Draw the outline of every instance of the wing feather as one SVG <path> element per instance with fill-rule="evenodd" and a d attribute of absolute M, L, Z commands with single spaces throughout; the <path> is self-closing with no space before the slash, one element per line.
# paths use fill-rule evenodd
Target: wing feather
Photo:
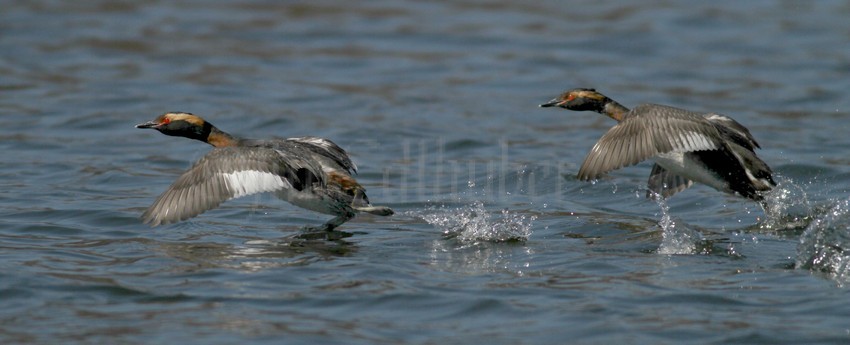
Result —
<path fill-rule="evenodd" d="M 674 152 L 685 152 L 718 149 L 722 143 L 722 136 L 716 125 L 704 117 L 697 113 L 667 106 L 646 104 L 639 106 L 627 114 L 625 118 L 602 136 L 588 154 L 579 170 L 578 178 L 584 180 L 595 179 L 610 171 L 635 164 L 659 154 Z"/>
<path fill-rule="evenodd" d="M 314 183 L 324 184 L 324 176 L 318 164 L 271 148 L 257 147 L 226 147 L 215 149 L 203 157 L 191 168 L 180 176 L 142 215 L 144 222 L 154 226 L 176 222 L 190 218 L 216 207 L 226 200 L 256 193 L 278 191 L 302 184 L 296 172 L 299 169 L 306 169 Z"/>
<path fill-rule="evenodd" d="M 728 132 L 730 137 L 740 145 L 747 148 L 752 151 L 756 148 L 761 148 L 748 129 L 735 120 L 727 116 L 714 113 L 708 113 L 703 116 L 710 122 L 717 124 L 719 128 Z"/>
<path fill-rule="evenodd" d="M 302 144 L 304 148 L 331 161 L 349 173 L 356 173 L 357 167 L 353 162 L 347 152 L 335 143 L 327 139 L 311 136 L 305 137 L 288 138 L 286 141 Z"/>

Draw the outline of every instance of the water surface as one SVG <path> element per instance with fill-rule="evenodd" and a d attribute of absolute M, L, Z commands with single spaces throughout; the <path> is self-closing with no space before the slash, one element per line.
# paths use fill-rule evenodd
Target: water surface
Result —
<path fill-rule="evenodd" d="M 4 155 L 0 178 L 0 343 L 295 343 L 432 344 L 455 343 L 842 343 L 850 340 L 848 277 L 850 159 L 847 117 L 850 110 L 850 7 L 844 1 L 644 2 L 635 5 L 594 1 L 517 3 L 396 1 L 283 3 L 270 1 L 85 2 L 28 1 L 5 4 L 0 14 L 0 143 Z M 349 236 L 335 241 L 298 239 L 300 228 L 325 222 L 328 217 L 296 208 L 266 195 L 246 197 L 182 223 L 153 228 L 140 224 L 139 215 L 178 175 L 211 149 L 204 144 L 132 128 L 166 111 L 192 111 L 231 133 L 257 138 L 315 135 L 332 139 L 351 152 L 373 203 L 392 206 L 398 213 L 392 217 L 361 216 L 343 226 Z M 727 114 L 749 127 L 781 184 L 767 213 L 755 204 L 698 185 L 661 204 L 643 198 L 649 163 L 621 169 L 593 184 L 574 179 L 586 152 L 613 122 L 603 116 L 537 108 L 566 88 L 592 86 L 629 107 L 646 101 Z"/>

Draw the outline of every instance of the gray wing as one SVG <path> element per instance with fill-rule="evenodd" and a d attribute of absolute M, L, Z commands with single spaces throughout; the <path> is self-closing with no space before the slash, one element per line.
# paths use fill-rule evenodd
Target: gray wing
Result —
<path fill-rule="evenodd" d="M 740 145 L 747 148 L 752 151 L 756 148 L 760 148 L 759 144 L 756 141 L 747 128 L 742 125 L 735 120 L 727 116 L 714 113 L 710 113 L 703 115 L 707 120 L 717 125 L 719 130 L 724 133 L 731 139 Z"/>
<path fill-rule="evenodd" d="M 623 120 L 612 128 L 598 140 L 586 157 L 579 170 L 578 178 L 582 180 L 595 179 L 610 171 L 635 164 L 659 154 L 674 152 L 682 152 L 718 149 L 722 143 L 720 133 L 716 126 L 697 113 L 661 105 L 647 104 L 640 106 L 629 112 Z"/>
<path fill-rule="evenodd" d="M 651 171 L 648 181 L 647 199 L 653 197 L 653 192 L 658 194 L 663 198 L 668 198 L 673 195 L 686 189 L 693 185 L 693 181 L 684 177 L 672 173 L 657 164 L 654 164 Z"/>
<path fill-rule="evenodd" d="M 323 175 L 320 167 L 315 164 L 274 149 L 257 147 L 226 147 L 213 150 L 196 162 L 192 168 L 182 174 L 142 215 L 143 222 L 153 226 L 172 223 L 191 218 L 216 207 L 227 200 L 257 193 L 277 191 L 284 189 L 292 189 L 301 190 L 313 183 L 323 183 Z"/>
<path fill-rule="evenodd" d="M 356 173 L 357 167 L 352 161 L 346 151 L 330 140 L 318 137 L 309 136 L 305 137 L 288 138 L 287 141 L 303 144 L 304 147 L 314 153 L 331 160 L 333 162 L 341 167 L 349 173 Z"/>

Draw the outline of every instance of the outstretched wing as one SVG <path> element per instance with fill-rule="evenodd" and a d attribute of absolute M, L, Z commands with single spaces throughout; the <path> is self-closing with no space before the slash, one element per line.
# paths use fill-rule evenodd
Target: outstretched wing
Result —
<path fill-rule="evenodd" d="M 730 117 L 724 115 L 713 113 L 709 113 L 703 116 L 710 122 L 717 124 L 718 129 L 722 131 L 730 139 L 742 146 L 752 151 L 756 148 L 761 148 L 748 129 Z"/>
<path fill-rule="evenodd" d="M 164 192 L 156 200 L 142 215 L 143 222 L 154 226 L 181 221 L 198 215 L 219 205 L 227 200 L 257 193 L 277 191 L 284 189 L 302 190 L 315 183 L 324 183 L 321 168 L 316 164 L 294 156 L 288 156 L 283 152 L 269 148 L 255 147 L 227 147 L 215 149 L 201 158 L 194 166 L 184 173 Z"/>
<path fill-rule="evenodd" d="M 685 152 L 718 149 L 722 143 L 720 133 L 716 126 L 697 113 L 662 105 L 646 104 L 635 108 L 624 120 L 613 127 L 601 137 L 588 154 L 579 170 L 578 178 L 582 180 L 595 179 L 610 171 L 636 164 L 653 156 L 671 152 Z"/>
<path fill-rule="evenodd" d="M 329 159 L 349 173 L 356 173 L 357 169 L 356 165 L 353 163 L 346 151 L 330 140 L 318 137 L 308 136 L 304 137 L 288 138 L 287 141 L 303 144 L 303 147 L 314 153 Z"/>

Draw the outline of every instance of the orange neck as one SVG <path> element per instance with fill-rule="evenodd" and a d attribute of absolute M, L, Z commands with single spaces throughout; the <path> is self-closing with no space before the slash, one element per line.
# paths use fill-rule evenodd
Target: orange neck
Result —
<path fill-rule="evenodd" d="M 611 100 L 611 101 L 605 104 L 601 112 L 603 114 L 610 117 L 616 121 L 620 122 L 624 119 L 625 114 L 629 112 L 629 109 L 623 106 L 615 101 Z"/>
<path fill-rule="evenodd" d="M 206 140 L 207 143 L 215 147 L 220 147 L 235 146 L 237 142 L 236 138 L 224 132 L 219 130 L 215 127 L 213 127 L 210 132 Z"/>

